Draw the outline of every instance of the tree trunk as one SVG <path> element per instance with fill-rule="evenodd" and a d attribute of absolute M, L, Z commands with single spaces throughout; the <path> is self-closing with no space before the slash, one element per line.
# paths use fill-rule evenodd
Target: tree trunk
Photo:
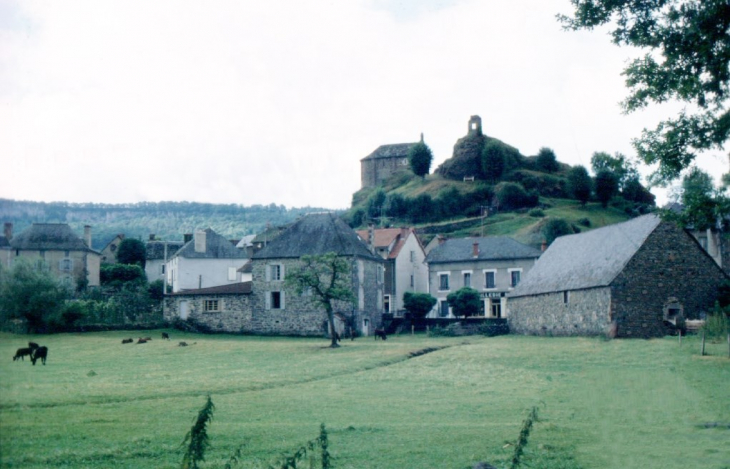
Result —
<path fill-rule="evenodd" d="M 334 317 L 334 313 L 331 304 L 328 302 L 326 305 L 326 309 L 330 328 L 331 342 L 330 348 L 336 348 L 340 346 L 337 342 L 335 326 Z"/>

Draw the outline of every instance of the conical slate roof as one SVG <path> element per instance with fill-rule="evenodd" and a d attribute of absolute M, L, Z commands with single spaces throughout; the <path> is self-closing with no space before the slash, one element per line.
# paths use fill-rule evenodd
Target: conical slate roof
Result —
<path fill-rule="evenodd" d="M 570 290 L 609 286 L 661 222 L 660 218 L 653 214 L 649 214 L 624 222 L 577 234 L 558 237 L 544 253 L 510 296 L 514 297 Z"/>
<path fill-rule="evenodd" d="M 380 261 L 381 258 L 373 254 L 365 244 L 349 226 L 333 213 L 307 214 L 298 220 L 254 255 L 253 259 L 286 258 L 298 258 L 304 255 L 320 255 L 330 252 L 334 252 L 342 256 L 352 256 Z"/>
<path fill-rule="evenodd" d="M 68 224 L 62 223 L 33 223 L 30 228 L 26 229 L 17 236 L 10 240 L 11 249 L 30 250 L 52 250 L 85 251 L 95 252 L 72 230 Z"/>

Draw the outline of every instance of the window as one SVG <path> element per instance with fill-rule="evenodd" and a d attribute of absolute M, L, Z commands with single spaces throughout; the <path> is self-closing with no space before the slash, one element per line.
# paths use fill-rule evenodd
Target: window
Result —
<path fill-rule="evenodd" d="M 563 303 L 568 305 L 570 297 L 570 292 L 568 291 L 564 291 L 563 294 Z"/>
<path fill-rule="evenodd" d="M 521 269 L 511 269 L 509 270 L 510 274 L 510 286 L 511 288 L 515 288 L 519 283 L 521 278 Z"/>
<path fill-rule="evenodd" d="M 412 287 L 412 289 L 415 285 L 415 279 L 413 274 L 411 274 L 410 277 L 410 287 Z"/>
<path fill-rule="evenodd" d="M 160 274 L 164 275 L 165 273 L 165 266 L 163 263 L 160 267 Z"/>
<path fill-rule="evenodd" d="M 228 267 L 228 280 L 231 281 L 235 281 L 236 279 L 236 268 L 234 267 Z"/>
<path fill-rule="evenodd" d="M 269 264 L 267 274 L 267 281 L 282 281 L 284 277 L 283 272 L 283 266 L 280 264 Z"/>
<path fill-rule="evenodd" d="M 283 309 L 282 304 L 282 293 L 280 292 L 271 292 L 271 309 Z"/>
<path fill-rule="evenodd" d="M 72 263 L 71 259 L 62 259 L 60 263 L 60 270 L 64 272 L 70 272 L 72 269 Z"/>
<path fill-rule="evenodd" d="M 464 272 L 463 275 L 463 286 L 466 287 L 470 288 L 471 286 L 471 272 Z"/>
<path fill-rule="evenodd" d="M 487 289 L 492 289 L 496 288 L 496 271 L 484 271 L 485 280 L 485 284 L 484 288 Z"/>
<path fill-rule="evenodd" d="M 384 311 L 385 313 L 389 313 L 390 311 L 390 299 L 391 299 L 390 295 L 385 295 L 384 298 Z"/>
<path fill-rule="evenodd" d="M 500 318 L 501 316 L 501 301 L 498 299 L 491 299 L 490 301 L 491 313 L 491 317 L 496 318 Z"/>
<path fill-rule="evenodd" d="M 70 251 L 68 250 L 66 250 L 64 254 L 65 257 L 69 257 L 70 255 Z"/>
<path fill-rule="evenodd" d="M 204 303 L 204 311 L 207 312 L 219 312 L 220 310 L 220 305 L 219 300 L 215 299 L 217 300 L 205 300 Z"/>
<path fill-rule="evenodd" d="M 439 311 L 439 316 L 442 317 L 448 317 L 449 315 L 449 306 L 448 301 L 444 300 L 440 300 Z"/>
<path fill-rule="evenodd" d="M 415 262 L 415 251 L 411 250 L 410 253 L 410 262 Z"/>
<path fill-rule="evenodd" d="M 440 291 L 444 291 L 449 290 L 449 274 L 447 273 L 439 273 L 439 289 Z"/>

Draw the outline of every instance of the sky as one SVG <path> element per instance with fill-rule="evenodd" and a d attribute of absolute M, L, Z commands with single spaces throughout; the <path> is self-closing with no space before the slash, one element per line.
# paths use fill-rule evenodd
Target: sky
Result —
<path fill-rule="evenodd" d="M 422 132 L 434 155 L 432 170 L 452 155 L 454 142 L 465 135 L 471 115 L 481 116 L 484 133 L 512 145 L 529 157 L 543 147 L 552 148 L 561 162 L 589 166 L 594 151 L 635 155 L 630 140 L 681 108 L 671 103 L 624 116 L 619 104 L 627 95 L 621 71 L 638 50 L 612 45 L 607 30 L 564 32 L 554 15 L 571 13 L 570 0 L 250 0 L 188 1 L 169 0 L 79 1 L 0 0 L 0 158 L 2 162 L 0 197 L 19 200 L 113 203 L 173 201 L 347 208 L 360 185 L 360 160 L 382 145 L 418 141 Z M 698 165 L 717 177 L 728 170 L 728 155 L 718 151 L 701 156 Z M 667 191 L 654 191 L 662 202 Z"/>

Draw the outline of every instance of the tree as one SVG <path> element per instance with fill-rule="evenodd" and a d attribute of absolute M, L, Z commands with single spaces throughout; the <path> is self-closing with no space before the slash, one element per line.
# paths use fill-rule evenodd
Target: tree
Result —
<path fill-rule="evenodd" d="M 421 293 L 405 292 L 403 297 L 404 307 L 414 318 L 421 319 L 425 317 L 437 303 L 437 299 L 431 295 L 426 293 Z"/>
<path fill-rule="evenodd" d="M 605 209 L 611 199 L 618 191 L 618 181 L 614 173 L 608 170 L 602 170 L 596 174 L 595 181 L 595 189 L 597 198 Z"/>
<path fill-rule="evenodd" d="M 503 145 L 494 140 L 489 140 L 484 146 L 482 153 L 482 171 L 487 181 L 494 183 L 500 179 L 505 169 L 505 159 L 506 157 Z"/>
<path fill-rule="evenodd" d="M 498 202 L 500 210 L 515 210 L 520 208 L 532 206 L 536 205 L 538 201 L 538 197 L 527 193 L 521 184 L 512 182 L 501 182 L 495 189 L 495 196 Z"/>
<path fill-rule="evenodd" d="M 468 287 L 464 287 L 446 296 L 449 304 L 453 309 L 454 315 L 458 317 L 460 316 L 467 317 L 476 315 L 479 313 L 481 305 L 481 296 L 477 290 Z"/>
<path fill-rule="evenodd" d="M 428 221 L 434 216 L 436 206 L 432 198 L 429 194 L 420 194 L 413 199 L 409 199 L 408 216 L 412 222 L 417 223 Z"/>
<path fill-rule="evenodd" d="M 548 173 L 552 173 L 558 171 L 559 167 L 556 156 L 553 150 L 546 147 L 540 149 L 536 159 L 536 164 L 538 169 Z"/>
<path fill-rule="evenodd" d="M 301 296 L 306 291 L 311 291 L 313 301 L 325 310 L 329 327 L 332 348 L 338 347 L 334 318 L 334 301 L 353 302 L 355 298 L 352 291 L 351 278 L 352 268 L 350 263 L 346 258 L 340 257 L 333 252 L 320 255 L 306 255 L 301 257 L 300 265 L 289 270 L 285 281 L 287 285 L 295 288 L 297 295 Z"/>
<path fill-rule="evenodd" d="M 579 165 L 572 168 L 571 169 L 568 175 L 568 183 L 571 194 L 584 206 L 590 198 L 592 191 L 592 181 L 585 167 Z"/>
<path fill-rule="evenodd" d="M 623 192 L 627 182 L 632 179 L 639 179 L 639 174 L 635 165 L 627 157 L 620 153 L 616 153 L 614 157 L 605 152 L 595 152 L 591 159 L 591 166 L 595 175 L 602 171 L 608 171 L 613 172 L 617 179 L 618 185 L 618 189 Z"/>
<path fill-rule="evenodd" d="M 570 224 L 565 220 L 560 218 L 549 218 L 541 230 L 547 244 L 550 245 L 558 237 L 574 233 L 574 231 Z"/>
<path fill-rule="evenodd" d="M 411 147 L 408 153 L 408 159 L 410 167 L 414 174 L 423 177 L 429 173 L 431 164 L 433 159 L 433 156 L 430 148 L 422 140 Z"/>
<path fill-rule="evenodd" d="M 682 170 L 689 167 L 699 152 L 706 150 L 721 149 L 730 135 L 730 112 L 727 107 L 730 78 L 730 43 L 727 39 L 730 26 L 730 4 L 725 0 L 667 0 L 659 1 L 571 0 L 574 8 L 574 16 L 557 15 L 567 30 L 591 29 L 606 24 L 611 24 L 613 41 L 616 45 L 627 45 L 645 50 L 646 54 L 630 62 L 624 70 L 629 95 L 622 104 L 624 111 L 628 113 L 644 108 L 650 104 L 675 100 L 687 104 L 696 111 L 681 111 L 678 116 L 660 122 L 654 130 L 644 129 L 640 138 L 635 139 L 633 143 L 641 160 L 648 164 L 659 163 L 653 179 L 657 182 L 667 182 L 679 177 Z"/>
<path fill-rule="evenodd" d="M 385 203 L 385 212 L 388 217 L 401 218 L 405 217 L 408 210 L 408 206 L 407 202 L 405 198 L 402 194 L 398 193 L 392 193 L 387 195 Z"/>
<path fill-rule="evenodd" d="M 379 188 L 368 198 L 367 203 L 366 211 L 368 218 L 373 219 L 379 219 L 383 215 L 383 211 L 386 199 L 386 195 L 383 189 Z"/>
<path fill-rule="evenodd" d="M 730 210 L 730 199 L 719 190 L 715 189 L 711 176 L 697 167 L 693 167 L 682 179 L 681 200 L 683 207 L 682 213 L 676 216 L 669 216 L 685 227 L 702 230 L 716 226 L 717 219 L 722 219 Z"/>
<path fill-rule="evenodd" d="M 0 312 L 3 322 L 9 319 L 23 319 L 27 321 L 29 330 L 33 332 L 45 331 L 50 322 L 62 312 L 65 300 L 70 297 L 68 290 L 61 286 L 49 271 L 45 264 L 36 265 L 24 259 L 17 259 L 10 270 L 0 268 Z"/>
<path fill-rule="evenodd" d="M 118 263 L 122 264 L 137 265 L 144 269 L 146 261 L 146 249 L 145 245 L 142 241 L 132 238 L 124 238 L 118 246 L 116 257 Z"/>
<path fill-rule="evenodd" d="M 103 264 L 100 269 L 100 285 L 112 287 L 119 289 L 128 284 L 143 285 L 147 283 L 146 275 L 140 266 L 135 264 L 131 265 L 125 264 Z"/>

